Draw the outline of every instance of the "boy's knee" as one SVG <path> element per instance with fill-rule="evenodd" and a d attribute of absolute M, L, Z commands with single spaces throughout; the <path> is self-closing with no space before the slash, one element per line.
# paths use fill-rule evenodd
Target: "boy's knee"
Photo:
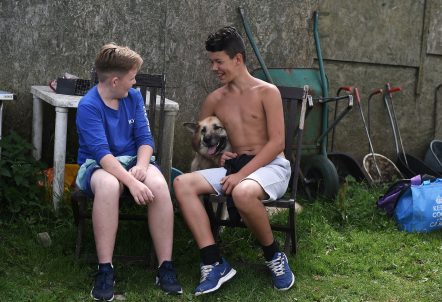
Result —
<path fill-rule="evenodd" d="M 248 184 L 244 182 L 240 182 L 237 186 L 236 185 L 232 192 L 232 197 L 234 201 L 235 206 L 240 209 L 247 206 L 251 204 L 251 201 L 255 200 L 259 200 L 259 192 L 257 192 L 256 187 Z"/>
<path fill-rule="evenodd" d="M 167 190 L 168 192 L 168 186 L 166 180 L 165 181 L 164 177 L 154 177 L 150 179 L 149 180 L 149 185 L 154 191 L 159 190 L 159 191 L 163 190 Z"/>
<path fill-rule="evenodd" d="M 232 197 L 236 205 L 244 202 L 246 202 L 252 199 L 256 199 L 257 197 L 255 190 L 249 186 L 245 185 L 241 185 L 241 183 L 240 183 L 233 189 L 232 193 Z"/>
<path fill-rule="evenodd" d="M 119 181 L 115 176 L 108 174 L 110 175 L 101 175 L 94 179 L 93 186 L 95 190 L 94 190 L 96 195 L 99 191 L 110 193 L 115 192 L 115 193 L 119 193 L 122 188 L 122 184 Z"/>
<path fill-rule="evenodd" d="M 175 178 L 173 184 L 174 190 L 179 191 L 183 190 L 184 189 L 189 188 L 190 184 L 190 178 L 188 174 L 184 174 L 176 177 Z"/>

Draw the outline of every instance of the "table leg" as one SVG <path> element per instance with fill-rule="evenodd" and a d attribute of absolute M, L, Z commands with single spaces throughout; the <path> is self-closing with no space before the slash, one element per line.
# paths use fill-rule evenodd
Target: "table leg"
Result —
<path fill-rule="evenodd" d="M 55 108 L 56 114 L 55 126 L 54 149 L 54 162 L 53 167 L 54 171 L 53 188 L 53 205 L 55 210 L 58 210 L 59 202 L 63 196 L 64 190 L 64 182 L 65 162 L 67 122 L 68 116 L 68 108 L 57 107 Z"/>
<path fill-rule="evenodd" d="M 3 108 L 3 102 L 4 101 L 0 100 L 0 141 L 2 137 L 2 124 Z M 1 157 L 1 147 L 0 149 L 0 159 Z"/>
<path fill-rule="evenodd" d="M 37 97 L 33 95 L 33 111 L 32 130 L 32 134 L 33 152 L 33 156 L 36 160 L 40 160 L 41 158 L 42 142 L 42 138 L 43 122 L 42 124 L 43 118 L 43 101 Z"/>

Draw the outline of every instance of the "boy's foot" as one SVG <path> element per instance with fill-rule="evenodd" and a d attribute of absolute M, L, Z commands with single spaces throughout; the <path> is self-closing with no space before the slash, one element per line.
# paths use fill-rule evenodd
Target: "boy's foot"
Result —
<path fill-rule="evenodd" d="M 272 278 L 273 284 L 275 289 L 280 290 L 286 290 L 290 289 L 293 285 L 295 281 L 294 275 L 289 267 L 287 258 L 285 254 L 281 252 L 274 253 L 273 260 L 267 261 L 266 260 L 266 264 L 269 268 L 272 274 Z"/>
<path fill-rule="evenodd" d="M 113 267 L 109 262 L 105 264 L 99 265 L 99 269 L 96 275 L 95 274 L 95 279 L 94 286 L 91 291 L 91 297 L 95 300 L 99 300 L 112 301 L 114 298 L 114 289 L 115 281 Z"/>
<path fill-rule="evenodd" d="M 208 293 L 215 291 L 220 288 L 221 285 L 229 280 L 236 274 L 236 270 L 232 268 L 226 260 L 222 257 L 222 263 L 218 262 L 212 265 L 201 265 L 200 269 L 201 271 L 201 275 L 200 284 L 196 287 L 195 292 L 196 296 Z"/>
<path fill-rule="evenodd" d="M 177 275 L 172 262 L 170 261 L 164 261 L 159 268 L 156 278 L 156 283 L 162 290 L 168 294 L 182 294 L 183 292 L 182 288 L 177 279 Z"/>

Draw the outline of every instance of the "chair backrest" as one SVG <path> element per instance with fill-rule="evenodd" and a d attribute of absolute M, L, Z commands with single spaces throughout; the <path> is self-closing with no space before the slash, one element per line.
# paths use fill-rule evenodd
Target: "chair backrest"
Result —
<path fill-rule="evenodd" d="M 164 130 L 165 108 L 165 91 L 166 79 L 164 74 L 136 74 L 136 83 L 133 88 L 138 88 L 144 100 L 151 129 L 155 144 L 155 149 L 154 154 L 156 158 L 156 162 L 161 166 L 161 150 Z"/>
<path fill-rule="evenodd" d="M 293 87 L 278 86 L 281 96 L 283 103 L 284 116 L 285 124 L 285 148 L 284 152 L 286 157 L 290 162 L 294 162 L 293 149 L 296 142 L 297 131 L 299 124 L 299 112 L 298 107 L 300 107 L 301 102 L 304 92 L 303 88 Z"/>

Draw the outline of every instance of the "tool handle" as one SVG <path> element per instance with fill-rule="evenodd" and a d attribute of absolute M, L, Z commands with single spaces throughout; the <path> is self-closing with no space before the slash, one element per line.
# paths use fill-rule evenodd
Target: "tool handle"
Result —
<path fill-rule="evenodd" d="M 359 91 L 357 87 L 356 86 L 353 90 L 353 94 L 358 104 L 360 104 L 360 96 Z"/>
<path fill-rule="evenodd" d="M 391 87 L 390 83 L 386 83 L 387 90 L 386 91 L 386 95 L 387 93 L 389 97 L 392 98 L 392 93 L 398 92 L 401 91 L 401 87 Z"/>
<path fill-rule="evenodd" d="M 375 95 L 384 93 L 383 92 L 383 89 L 376 89 L 378 90 L 374 90 L 369 96 L 369 100 L 370 99 Z"/>
<path fill-rule="evenodd" d="M 353 87 L 351 86 L 342 86 L 341 88 L 340 86 L 337 92 L 338 97 L 340 93 L 342 91 L 344 91 L 350 93 L 353 91 Z"/>

